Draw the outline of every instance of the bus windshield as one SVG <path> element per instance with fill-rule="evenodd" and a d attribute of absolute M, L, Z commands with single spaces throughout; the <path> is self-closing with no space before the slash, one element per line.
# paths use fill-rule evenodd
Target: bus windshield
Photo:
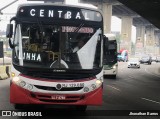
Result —
<path fill-rule="evenodd" d="M 16 24 L 14 37 L 14 41 L 15 47 L 13 50 L 13 64 L 20 66 L 23 66 L 31 68 L 41 68 L 64 69 L 96 69 L 101 67 L 101 58 L 100 54 L 101 50 L 101 39 L 100 35 L 102 31 L 101 27 L 79 23 L 72 25 L 63 25 L 51 23 L 37 22 L 21 22 Z"/>
<path fill-rule="evenodd" d="M 105 53 L 104 57 L 106 57 L 104 59 L 104 63 L 107 64 L 115 64 L 117 61 L 117 46 L 116 41 L 109 41 L 107 45 L 107 48 L 105 48 Z"/>

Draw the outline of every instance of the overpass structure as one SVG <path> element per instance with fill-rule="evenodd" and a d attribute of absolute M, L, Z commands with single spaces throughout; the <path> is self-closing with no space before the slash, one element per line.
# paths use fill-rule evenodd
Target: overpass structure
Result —
<path fill-rule="evenodd" d="M 116 16 L 120 18 L 121 18 L 121 36 L 120 40 L 121 40 L 120 48 L 122 49 L 126 49 L 132 54 L 134 54 L 136 52 L 148 54 L 160 54 L 160 32 L 158 28 L 157 28 L 151 23 L 147 20 L 142 17 L 138 14 L 124 5 L 120 2 L 116 0 L 79 0 L 79 2 L 84 3 L 88 3 L 92 4 L 96 6 L 102 11 L 104 18 L 104 33 L 110 33 L 111 31 L 111 16 Z M 135 45 L 136 49 L 132 49 L 131 44 L 132 29 L 132 25 L 134 25 L 136 28 L 136 43 Z M 123 0 L 121 1 L 125 2 L 125 0 Z"/>
<path fill-rule="evenodd" d="M 132 54 L 134 54 L 135 49 L 132 49 L 131 44 L 132 44 L 131 40 L 132 32 L 132 26 L 133 24 L 136 28 L 136 45 L 135 43 L 136 48 L 136 52 L 142 52 L 148 54 L 160 54 L 160 30 L 153 25 L 148 21 L 121 3 L 121 1 L 124 3 L 127 0 L 118 0 L 120 1 L 114 0 L 79 0 L 80 3 L 87 3 L 92 4 L 96 6 L 102 11 L 104 18 L 104 33 L 111 33 L 111 16 L 116 16 L 120 18 L 121 18 L 121 22 L 120 45 L 120 49 L 126 49 Z M 26 0 L 29 1 L 36 1 L 53 2 L 64 3 L 67 1 L 65 0 Z M 13 3 L 17 1 L 18 0 L 15 0 Z"/>

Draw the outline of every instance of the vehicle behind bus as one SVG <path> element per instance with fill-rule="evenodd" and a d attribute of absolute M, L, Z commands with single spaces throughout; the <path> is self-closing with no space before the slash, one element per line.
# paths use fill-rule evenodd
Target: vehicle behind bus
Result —
<path fill-rule="evenodd" d="M 122 50 L 118 53 L 117 57 L 118 61 L 120 61 L 127 62 L 128 60 L 128 51 L 126 50 Z"/>
<path fill-rule="evenodd" d="M 116 78 L 117 73 L 118 69 L 117 56 L 117 43 L 116 38 L 114 34 L 104 34 L 104 65 L 103 63 L 104 67 L 104 76 L 108 75 L 114 77 L 112 78 Z"/>
<path fill-rule="evenodd" d="M 10 22 L 15 22 L 15 29 L 12 41 L 13 28 L 13 24 L 7 24 L 7 32 L 6 34 L 9 39 L 9 43 L 12 50 L 12 76 L 10 88 L 10 102 L 14 104 L 16 108 L 23 108 L 23 104 L 48 104 L 71 105 L 75 105 L 77 109 L 84 110 L 87 108 L 87 105 L 102 105 L 103 69 L 103 63 L 102 65 L 103 57 L 103 35 L 103 19 L 101 13 L 95 9 L 85 8 L 75 6 L 71 6 L 48 4 L 26 4 L 19 6 L 16 16 L 11 19 Z"/>

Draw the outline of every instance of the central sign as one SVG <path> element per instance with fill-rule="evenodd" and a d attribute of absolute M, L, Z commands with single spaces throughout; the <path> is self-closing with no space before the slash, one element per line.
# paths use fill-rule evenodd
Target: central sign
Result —
<path fill-rule="evenodd" d="M 102 16 L 99 12 L 85 9 L 72 7 L 62 6 L 46 5 L 42 5 L 36 6 L 37 5 L 33 6 L 23 6 L 19 8 L 17 15 L 17 17 L 34 18 L 43 18 L 41 19 L 45 18 L 58 19 L 69 19 L 67 20 L 72 19 L 79 20 L 96 21 L 102 21 Z"/>
<path fill-rule="evenodd" d="M 73 17 L 75 18 L 73 19 L 81 19 L 82 17 L 80 14 L 80 12 L 77 12 L 75 16 L 73 14 L 71 11 L 67 11 L 57 10 L 59 11 L 52 10 L 48 10 L 42 9 L 38 10 L 34 9 L 31 9 L 30 12 L 30 16 L 35 17 L 33 16 L 44 17 L 51 17 L 52 18 L 56 16 L 53 15 L 58 14 L 56 17 L 61 18 L 70 19 Z M 90 19 L 86 16 L 89 14 L 85 13 L 85 19 Z M 65 14 L 64 16 L 62 15 Z"/>

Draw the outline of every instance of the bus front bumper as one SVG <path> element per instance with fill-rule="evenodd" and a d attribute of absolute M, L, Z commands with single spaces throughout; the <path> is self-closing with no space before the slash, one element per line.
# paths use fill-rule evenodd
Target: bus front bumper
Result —
<path fill-rule="evenodd" d="M 80 94 L 76 94 L 76 91 L 75 94 L 69 94 L 69 91 L 68 94 L 55 94 L 51 93 L 45 94 L 47 93 L 42 93 L 32 92 L 23 88 L 20 87 L 13 83 L 11 83 L 10 88 L 10 102 L 14 104 L 54 104 L 71 105 L 102 105 L 102 86 L 93 91 L 92 91 L 88 93 Z M 52 97 L 56 95 L 65 97 L 65 99 L 57 100 Z"/>
<path fill-rule="evenodd" d="M 104 69 L 104 75 L 116 75 L 117 73 L 117 69 L 115 68 L 111 69 Z"/>

